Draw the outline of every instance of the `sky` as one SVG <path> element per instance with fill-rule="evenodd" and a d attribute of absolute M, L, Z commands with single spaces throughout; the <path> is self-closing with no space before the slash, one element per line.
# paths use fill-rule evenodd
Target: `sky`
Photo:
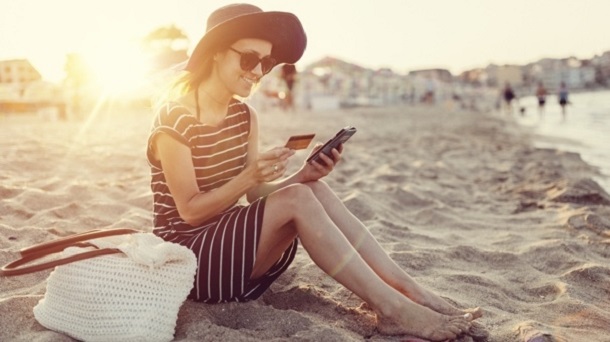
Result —
<path fill-rule="evenodd" d="M 427 68 L 447 68 L 455 75 L 466 70 L 491 64 L 525 64 L 547 57 L 556 58 L 567 57 L 590 58 L 610 49 L 610 31 L 607 18 L 610 11 L 610 1 L 605 0 L 377 0 L 253 0 L 249 2 L 267 10 L 292 12 L 299 17 L 308 36 L 308 46 L 297 68 L 327 56 L 332 56 L 370 68 L 388 67 L 398 73 Z M 65 54 L 76 52 L 96 58 L 98 65 L 120 63 L 121 51 L 127 50 L 134 41 L 159 27 L 174 24 L 188 35 L 191 50 L 204 32 L 207 17 L 214 9 L 235 1 L 206 0 L 0 0 L 0 59 L 28 58 L 47 80 L 59 81 L 64 75 Z"/>

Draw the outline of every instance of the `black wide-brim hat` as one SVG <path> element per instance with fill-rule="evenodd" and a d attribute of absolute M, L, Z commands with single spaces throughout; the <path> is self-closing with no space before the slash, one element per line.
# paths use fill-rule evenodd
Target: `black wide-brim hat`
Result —
<path fill-rule="evenodd" d="M 279 64 L 283 63 L 294 64 L 302 57 L 307 43 L 307 38 L 300 21 L 294 14 L 286 12 L 263 11 L 258 7 L 248 4 L 233 4 L 219 8 L 208 17 L 206 32 L 193 51 L 187 63 L 185 69 L 192 72 L 197 68 L 199 62 L 205 54 L 214 52 L 220 47 L 225 47 L 240 39 L 247 38 L 254 38 L 266 40 L 272 43 L 271 55 Z"/>

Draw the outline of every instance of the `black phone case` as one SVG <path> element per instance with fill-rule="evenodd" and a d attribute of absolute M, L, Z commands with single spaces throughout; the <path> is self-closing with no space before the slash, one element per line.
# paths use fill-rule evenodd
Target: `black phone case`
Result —
<path fill-rule="evenodd" d="M 325 165 L 325 163 L 319 156 L 320 153 L 323 153 L 327 155 L 332 159 L 333 157 L 331 153 L 332 149 L 337 147 L 341 144 L 345 143 L 352 135 L 356 133 L 357 129 L 353 126 L 349 126 L 341 129 L 334 137 L 329 140 L 318 150 L 307 159 L 307 162 L 310 162 L 314 160 L 319 163 Z"/>

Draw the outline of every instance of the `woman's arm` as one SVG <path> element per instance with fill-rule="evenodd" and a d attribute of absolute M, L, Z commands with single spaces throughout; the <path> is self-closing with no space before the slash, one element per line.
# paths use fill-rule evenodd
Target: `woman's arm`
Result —
<path fill-rule="evenodd" d="M 168 187 L 175 201 L 180 217 L 190 225 L 197 225 L 213 217 L 233 204 L 252 189 L 263 183 L 276 180 L 283 175 L 288 157 L 295 153 L 286 148 L 276 148 L 264 153 L 258 153 L 258 123 L 255 112 L 251 110 L 251 130 L 249 138 L 248 156 L 244 170 L 234 178 L 211 192 L 200 192 L 198 186 L 190 148 L 169 135 L 165 133 L 158 134 L 153 142 L 155 157 L 161 163 Z M 278 172 L 273 172 L 275 163 L 278 165 Z"/>
<path fill-rule="evenodd" d="M 247 199 L 250 203 L 260 197 L 265 196 L 279 189 L 292 184 L 314 181 L 326 176 L 332 171 L 335 165 L 341 158 L 342 145 L 337 149 L 332 149 L 333 159 L 321 153 L 321 157 L 327 165 L 322 165 L 314 161 L 310 164 L 304 163 L 300 170 L 284 179 L 280 181 L 272 182 L 260 183 L 249 190 L 247 194 Z M 248 163 L 258 158 L 258 120 L 256 111 L 250 107 L 251 119 L 251 128 L 249 140 Z M 278 166 L 277 178 L 283 176 L 287 166 L 288 158 L 294 154 L 294 150 L 289 150 L 285 148 L 275 148 L 269 152 L 278 151 L 278 159 L 276 163 Z M 321 147 L 320 143 L 314 150 Z"/>
<path fill-rule="evenodd" d="M 258 144 L 259 131 L 258 122 L 258 114 L 254 108 L 249 107 L 251 124 L 248 142 L 248 152 L 247 167 L 260 159 L 259 155 Z M 251 202 L 270 193 L 290 184 L 287 179 L 280 182 L 271 183 L 267 182 L 258 184 L 249 190 L 247 194 L 247 200 Z M 278 157 L 271 166 L 277 165 L 278 170 L 275 174 L 275 180 L 284 174 L 290 156 L 294 155 L 294 152 L 286 148 L 276 148 L 266 153 L 275 153 Z"/>
<path fill-rule="evenodd" d="M 236 177 L 214 191 L 204 193 L 200 192 L 196 181 L 196 177 L 190 149 L 167 134 L 161 133 L 156 137 L 154 144 L 157 159 L 161 162 L 168 187 L 175 201 L 180 216 L 187 224 L 196 225 L 220 213 L 234 203 L 252 187 L 256 185 L 258 180 L 252 170 L 245 170 Z"/>

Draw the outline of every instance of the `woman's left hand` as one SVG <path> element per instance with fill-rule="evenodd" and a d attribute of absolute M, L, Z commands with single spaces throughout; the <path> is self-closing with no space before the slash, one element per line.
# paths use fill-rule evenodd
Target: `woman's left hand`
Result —
<path fill-rule="evenodd" d="M 308 163 L 306 162 L 301 170 L 300 170 L 302 182 L 315 181 L 324 177 L 328 175 L 334 168 L 341 159 L 341 154 L 343 149 L 343 145 L 339 145 L 339 147 L 335 149 L 331 150 L 332 158 L 325 154 L 321 153 L 320 156 L 324 163 L 319 163 L 313 160 Z M 312 153 L 322 147 L 322 144 L 318 144 L 313 150 Z"/>

